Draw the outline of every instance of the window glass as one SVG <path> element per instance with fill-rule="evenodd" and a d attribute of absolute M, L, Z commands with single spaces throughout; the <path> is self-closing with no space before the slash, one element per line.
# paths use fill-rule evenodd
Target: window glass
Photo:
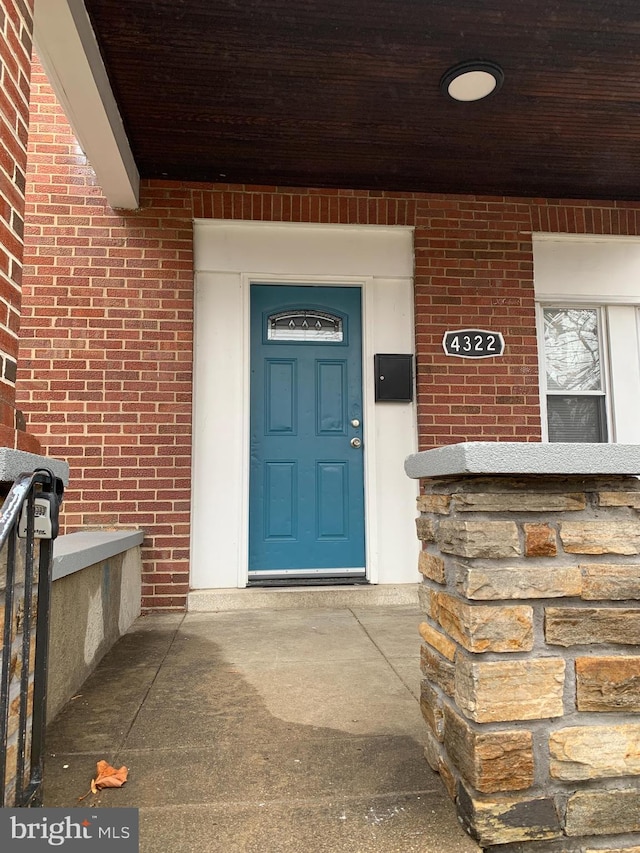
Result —
<path fill-rule="evenodd" d="M 343 323 L 341 318 L 324 312 L 300 310 L 291 310 L 269 316 L 267 323 L 267 339 L 285 341 L 336 341 L 341 342 L 343 338 Z"/>
<path fill-rule="evenodd" d="M 544 311 L 544 335 L 547 390 L 572 391 L 570 390 L 589 391 L 602 390 L 598 318 L 598 311 L 594 309 L 552 308 L 546 307 Z"/>
<path fill-rule="evenodd" d="M 549 395 L 547 399 L 548 435 L 550 442 L 593 442 L 597 443 L 606 441 L 606 424 L 604 400 L 604 396 L 579 396 Z"/>
<path fill-rule="evenodd" d="M 585 308 L 548 306 L 542 310 L 544 329 L 544 350 L 548 436 L 549 442 L 584 442 L 595 443 L 607 441 L 607 420 L 601 356 L 602 348 L 602 334 L 600 326 L 600 311 L 596 308 Z"/>

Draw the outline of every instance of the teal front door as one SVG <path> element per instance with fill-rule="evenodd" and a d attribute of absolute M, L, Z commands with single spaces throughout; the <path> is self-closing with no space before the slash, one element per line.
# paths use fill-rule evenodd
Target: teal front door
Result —
<path fill-rule="evenodd" d="M 362 416 L 361 297 L 360 288 L 311 286 L 251 285 L 251 349 L 249 579 L 254 582 L 276 578 L 365 577 L 364 477 Z"/>

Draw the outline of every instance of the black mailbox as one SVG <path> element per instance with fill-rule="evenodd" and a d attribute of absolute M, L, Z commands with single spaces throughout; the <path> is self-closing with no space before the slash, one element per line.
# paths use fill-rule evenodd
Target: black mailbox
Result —
<path fill-rule="evenodd" d="M 413 354 L 375 354 L 374 359 L 375 381 L 375 400 L 393 402 L 411 402 L 413 398 Z"/>

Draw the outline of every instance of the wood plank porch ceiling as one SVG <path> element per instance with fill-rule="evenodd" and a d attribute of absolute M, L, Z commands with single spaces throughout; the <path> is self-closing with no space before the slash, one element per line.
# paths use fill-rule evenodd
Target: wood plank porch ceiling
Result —
<path fill-rule="evenodd" d="M 640 3 L 636 0 L 85 0 L 142 177 L 198 181 L 585 198 L 640 199 Z M 471 59 L 492 59 L 504 68 L 505 81 L 500 93 L 476 103 L 456 103 L 439 92 L 440 77 L 452 64 Z"/>

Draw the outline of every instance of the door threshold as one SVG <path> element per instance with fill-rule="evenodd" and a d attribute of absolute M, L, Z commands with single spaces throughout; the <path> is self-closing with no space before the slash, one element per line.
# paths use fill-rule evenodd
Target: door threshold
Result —
<path fill-rule="evenodd" d="M 296 577 L 264 578 L 249 578 L 248 583 L 248 587 L 303 587 L 326 586 L 345 586 L 368 585 L 369 581 L 366 577 L 330 576 L 317 576 Z"/>

